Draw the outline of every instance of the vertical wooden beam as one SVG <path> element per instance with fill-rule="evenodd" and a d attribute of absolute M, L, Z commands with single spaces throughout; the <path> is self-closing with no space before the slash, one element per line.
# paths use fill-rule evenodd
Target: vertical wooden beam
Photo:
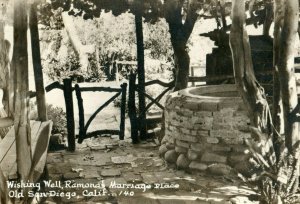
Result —
<path fill-rule="evenodd" d="M 129 76 L 129 87 L 128 106 L 128 112 L 130 120 L 131 128 L 131 135 L 132 143 L 135 144 L 139 142 L 138 133 L 138 127 L 136 111 L 135 100 L 135 94 L 136 84 L 135 86 L 136 80 L 136 74 L 132 73 Z"/>
<path fill-rule="evenodd" d="M 125 83 L 124 82 L 121 86 L 122 90 L 121 101 L 121 108 L 120 129 L 120 133 L 119 138 L 120 140 L 124 140 L 125 128 L 125 120 L 126 104 L 126 98 L 127 84 Z"/>
<path fill-rule="evenodd" d="M 27 40 L 27 30 L 28 26 L 27 17 L 27 1 L 21 0 L 14 0 L 14 35 L 13 58 L 13 68 L 15 73 L 14 82 L 15 91 L 14 104 L 15 108 L 14 115 L 14 124 L 16 140 L 16 145 L 17 167 L 18 173 L 21 180 L 27 181 L 30 170 L 32 163 L 31 144 L 31 140 L 30 125 L 28 117 L 29 107 L 29 99 L 28 76 L 28 63 Z"/>
<path fill-rule="evenodd" d="M 64 88 L 64 93 L 66 110 L 67 122 L 68 138 L 67 136 L 68 144 L 68 150 L 71 151 L 75 151 L 75 131 L 74 112 L 73 106 L 72 87 L 72 80 L 69 78 L 63 80 Z"/>
<path fill-rule="evenodd" d="M 143 93 L 145 93 L 145 78 L 144 57 L 144 53 L 143 32 L 143 26 L 141 8 L 140 8 L 136 10 L 135 19 L 136 32 L 137 48 L 137 63 L 138 82 L 139 100 L 139 110 L 140 116 L 139 114 L 140 122 L 139 120 L 140 128 L 140 137 L 141 139 L 145 139 L 147 138 L 146 131 L 146 122 L 145 101 L 145 97 Z M 142 2 L 140 2 L 140 5 L 143 5 Z"/>
<path fill-rule="evenodd" d="M 75 85 L 75 90 L 78 104 L 79 116 L 79 134 L 78 143 L 80 143 L 80 145 L 85 138 L 86 138 L 85 125 L 84 113 L 83 100 L 81 94 L 80 88 L 78 84 Z"/>
<path fill-rule="evenodd" d="M 30 7 L 30 16 L 29 21 L 31 38 L 32 60 L 33 64 L 35 81 L 36 93 L 36 97 L 38 113 L 38 119 L 41 121 L 47 121 L 48 119 L 47 115 L 47 111 L 44 86 L 43 75 L 41 61 L 40 51 L 39 34 L 38 29 L 37 10 L 36 12 L 37 7 L 36 3 L 33 3 Z"/>

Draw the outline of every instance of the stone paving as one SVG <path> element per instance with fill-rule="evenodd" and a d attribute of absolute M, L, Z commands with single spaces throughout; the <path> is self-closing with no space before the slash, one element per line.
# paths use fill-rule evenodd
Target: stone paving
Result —
<path fill-rule="evenodd" d="M 48 153 L 47 164 L 49 179 L 51 182 L 59 181 L 63 184 L 50 187 L 45 187 L 44 191 L 49 192 L 64 193 L 63 196 L 48 196 L 45 198 L 39 197 L 40 202 L 49 204 L 56 203 L 114 203 L 125 204 L 129 203 L 138 204 L 143 203 L 148 204 L 198 204 L 234 203 L 238 204 L 245 203 L 259 203 L 256 201 L 249 201 L 256 198 L 255 193 L 233 175 L 229 175 L 221 177 L 211 176 L 193 172 L 185 172 L 165 163 L 159 156 L 158 150 L 159 146 L 153 141 L 150 141 L 136 145 L 131 144 L 129 140 L 121 141 L 115 136 L 108 137 L 96 138 L 85 140 L 82 144 L 77 146 L 76 152 L 59 151 Z"/>

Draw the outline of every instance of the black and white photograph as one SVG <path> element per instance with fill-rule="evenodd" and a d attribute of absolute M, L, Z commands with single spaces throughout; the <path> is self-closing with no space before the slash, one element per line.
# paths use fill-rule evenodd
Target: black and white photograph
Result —
<path fill-rule="evenodd" d="M 0 0 L 0 204 L 193 204 L 289 204 L 300 203 L 300 107 L 298 103 L 300 92 L 300 25 L 298 0 Z"/>

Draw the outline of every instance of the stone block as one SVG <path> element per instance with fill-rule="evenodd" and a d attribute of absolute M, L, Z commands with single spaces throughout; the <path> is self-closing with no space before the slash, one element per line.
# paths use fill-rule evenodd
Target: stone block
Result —
<path fill-rule="evenodd" d="M 203 151 L 205 149 L 205 145 L 200 143 L 192 143 L 191 146 L 191 150 L 193 150 L 199 152 Z"/>
<path fill-rule="evenodd" d="M 226 163 L 227 159 L 227 157 L 216 154 L 214 153 L 206 152 L 202 155 L 201 160 L 202 162 L 213 163 Z"/>
<path fill-rule="evenodd" d="M 233 172 L 231 167 L 225 164 L 213 164 L 208 166 L 208 170 L 211 174 L 218 175 L 228 175 Z"/>
<path fill-rule="evenodd" d="M 187 155 L 189 160 L 193 161 L 199 158 L 199 153 L 190 149 L 189 148 Z"/>
<path fill-rule="evenodd" d="M 164 144 L 160 146 L 159 149 L 159 154 L 160 156 L 164 156 L 164 155 L 168 150 L 168 149 L 165 144 Z"/>
<path fill-rule="evenodd" d="M 190 143 L 179 140 L 176 140 L 176 145 L 180 147 L 187 148 L 191 147 L 190 146 Z"/>
<path fill-rule="evenodd" d="M 172 163 L 176 163 L 178 155 L 176 151 L 174 150 L 170 150 L 165 153 L 165 157 L 164 157 L 167 162 Z"/>
<path fill-rule="evenodd" d="M 195 170 L 205 171 L 208 167 L 206 164 L 197 162 L 196 161 L 192 161 L 189 165 L 189 168 Z"/>
<path fill-rule="evenodd" d="M 229 146 L 223 145 L 213 145 L 212 147 L 212 151 L 215 152 L 229 152 L 233 149 Z"/>
<path fill-rule="evenodd" d="M 235 111 L 234 109 L 230 108 L 225 108 L 227 109 L 222 109 L 217 112 L 214 112 L 213 115 L 215 117 L 224 117 L 229 118 L 233 117 L 233 115 Z"/>
<path fill-rule="evenodd" d="M 221 110 L 230 108 L 231 109 L 237 109 L 239 108 L 239 104 L 241 100 L 239 99 L 235 100 L 229 101 L 223 101 L 218 104 L 218 109 Z M 237 102 L 238 100 L 238 104 Z"/>
<path fill-rule="evenodd" d="M 196 101 L 186 101 L 186 103 L 182 105 L 183 108 L 195 111 L 199 110 L 199 103 Z"/>
<path fill-rule="evenodd" d="M 215 101 L 203 101 L 199 107 L 200 107 L 200 110 L 205 111 L 218 111 L 218 105 L 219 103 Z"/>
<path fill-rule="evenodd" d="M 214 121 L 213 125 L 212 126 L 212 130 L 222 130 L 226 129 L 224 130 L 228 129 L 226 130 L 230 129 L 234 129 L 233 128 L 231 123 L 217 122 Z"/>
<path fill-rule="evenodd" d="M 166 142 L 166 148 L 170 150 L 174 149 L 175 147 L 174 143 L 172 143 L 168 142 L 167 144 Z"/>
<path fill-rule="evenodd" d="M 209 131 L 207 130 L 198 130 L 197 132 L 197 136 L 206 137 L 210 136 L 209 135 Z"/>
<path fill-rule="evenodd" d="M 234 152 L 241 153 L 245 153 L 245 152 L 247 149 L 248 148 L 244 145 L 236 145 L 232 146 L 232 151 Z"/>
<path fill-rule="evenodd" d="M 196 118 L 198 117 L 194 117 L 189 121 L 192 125 L 193 123 L 194 128 L 192 129 L 197 130 L 210 130 L 212 127 L 213 122 L 213 118 L 211 117 L 205 117 L 199 118 L 201 117 Z"/>
<path fill-rule="evenodd" d="M 175 146 L 175 151 L 178 153 L 185 153 L 189 150 L 187 148 L 179 147 L 180 146 Z"/>
<path fill-rule="evenodd" d="M 242 145 L 244 144 L 244 140 L 241 138 L 238 137 L 234 138 L 222 138 L 222 143 L 229 145 Z"/>
<path fill-rule="evenodd" d="M 190 162 L 189 159 L 184 155 L 186 154 L 180 154 L 178 158 L 176 163 L 177 167 L 177 168 L 181 169 L 185 169 L 189 167 Z"/>
<path fill-rule="evenodd" d="M 197 137 L 193 136 L 189 135 L 191 136 L 187 135 L 181 134 L 177 134 L 175 135 L 175 139 L 176 139 L 189 142 L 197 142 L 198 141 Z"/>
<path fill-rule="evenodd" d="M 194 114 L 194 116 L 202 118 L 203 117 L 209 117 L 213 116 L 213 112 L 209 111 L 197 111 L 199 112 L 194 112 L 193 116 Z"/>
<path fill-rule="evenodd" d="M 246 139 L 250 139 L 251 137 L 251 133 L 249 132 L 243 132 L 239 131 L 237 134 L 239 138 Z"/>
<path fill-rule="evenodd" d="M 219 143 L 219 139 L 218 138 L 208 137 L 207 136 L 206 141 L 207 143 L 212 144 L 218 144 Z"/>
<path fill-rule="evenodd" d="M 100 174 L 102 175 L 100 176 L 107 177 L 114 177 L 119 176 L 121 175 L 121 171 L 118 169 L 105 169 L 103 170 L 102 170 Z"/>
<path fill-rule="evenodd" d="M 180 131 L 184 134 L 190 134 L 190 130 L 189 130 L 184 127 L 179 129 L 182 130 Z"/>

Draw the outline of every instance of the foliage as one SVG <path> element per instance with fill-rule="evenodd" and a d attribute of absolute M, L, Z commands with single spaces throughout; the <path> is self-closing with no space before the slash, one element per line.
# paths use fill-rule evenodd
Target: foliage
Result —
<path fill-rule="evenodd" d="M 252 172 L 252 176 L 249 178 L 242 176 L 245 181 L 258 187 L 258 190 L 261 195 L 260 199 L 262 204 L 277 203 L 283 202 L 286 203 L 293 203 L 298 198 L 295 194 L 298 189 L 299 182 L 298 178 L 298 174 L 300 162 L 299 160 L 300 152 L 300 140 L 295 145 L 295 153 L 289 154 L 283 140 L 280 141 L 280 145 L 281 149 L 278 157 L 276 157 L 274 148 L 274 144 L 271 137 L 263 133 L 256 128 L 252 127 L 252 133 L 254 141 L 250 140 L 246 140 L 246 143 L 248 146 L 249 151 L 252 157 L 249 161 L 253 165 L 256 170 Z"/>
<path fill-rule="evenodd" d="M 48 119 L 52 121 L 53 122 L 52 133 L 53 134 L 61 133 L 62 134 L 66 133 L 66 114 L 61 107 L 54 107 L 50 104 L 48 104 L 47 107 L 47 111 Z M 30 105 L 32 110 L 30 118 L 33 120 L 35 120 L 38 118 L 38 114 L 36 108 L 36 104 L 31 103 Z"/>
<path fill-rule="evenodd" d="M 64 78 L 68 78 L 69 77 L 74 80 L 81 81 L 82 81 L 85 76 L 85 72 L 84 74 L 80 69 L 80 65 L 77 57 L 74 52 L 70 52 L 69 56 L 62 58 L 58 60 L 54 58 L 51 58 L 44 62 L 45 71 L 49 78 L 54 81 L 59 81 L 61 82 Z"/>
<path fill-rule="evenodd" d="M 48 119 L 52 121 L 53 123 L 52 134 L 61 133 L 66 133 L 66 114 L 63 110 L 62 108 L 58 107 L 54 107 L 51 105 L 47 105 L 47 109 Z"/>

